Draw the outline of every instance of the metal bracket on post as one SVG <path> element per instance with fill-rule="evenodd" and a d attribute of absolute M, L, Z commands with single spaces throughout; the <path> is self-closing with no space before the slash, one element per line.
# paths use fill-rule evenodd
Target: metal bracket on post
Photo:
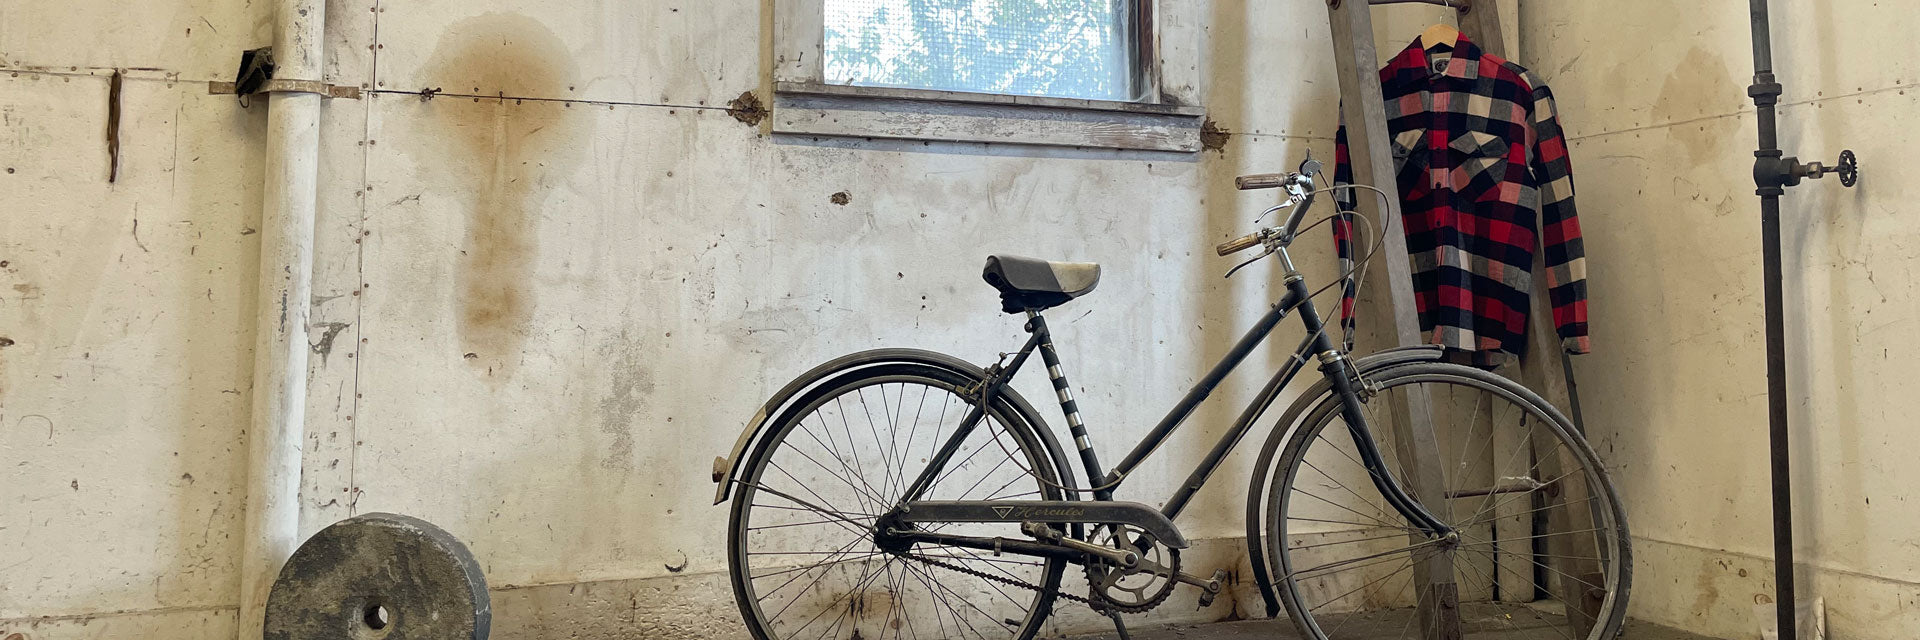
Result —
<path fill-rule="evenodd" d="M 335 85 L 315 80 L 279 79 L 268 79 L 256 90 L 245 95 L 253 95 L 280 92 L 307 93 L 317 94 L 325 98 L 361 99 L 363 90 L 358 86 L 346 85 Z M 239 95 L 234 82 L 218 81 L 209 81 L 207 93 L 215 95 Z"/>
<path fill-rule="evenodd" d="M 335 85 L 317 80 L 273 78 L 277 66 L 274 59 L 273 48 L 269 46 L 243 51 L 234 82 L 209 81 L 209 95 L 239 95 L 243 107 L 248 105 L 247 97 L 268 93 L 307 93 L 320 95 L 324 98 L 337 98 L 360 99 L 362 87 Z"/>

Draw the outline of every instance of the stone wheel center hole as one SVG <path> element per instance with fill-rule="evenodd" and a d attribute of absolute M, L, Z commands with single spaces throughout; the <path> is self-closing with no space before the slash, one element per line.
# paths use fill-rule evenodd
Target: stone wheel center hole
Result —
<path fill-rule="evenodd" d="M 367 627 L 373 630 L 383 630 L 391 624 L 390 612 L 381 604 L 377 602 L 367 603 L 363 611 L 362 620 Z"/>

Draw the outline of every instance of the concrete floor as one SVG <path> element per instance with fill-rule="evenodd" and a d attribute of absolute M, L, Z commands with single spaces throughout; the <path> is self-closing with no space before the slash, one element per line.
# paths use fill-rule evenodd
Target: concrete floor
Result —
<path fill-rule="evenodd" d="M 1198 625 L 1179 625 L 1129 629 L 1134 640 L 1296 640 L 1300 637 L 1289 621 L 1280 620 L 1251 620 Z M 1511 612 L 1469 611 L 1466 631 L 1470 640 L 1566 640 L 1567 632 L 1523 607 L 1515 607 Z M 1417 637 L 1405 626 L 1410 612 L 1387 611 L 1370 613 L 1345 623 L 1345 630 L 1336 636 L 1337 640 L 1394 640 Z M 1630 620 L 1621 638 L 1625 640 L 1714 640 L 1708 637 Z M 1118 640 L 1113 632 L 1077 637 L 1073 640 Z M 1322 629 L 1331 628 L 1332 621 L 1323 621 Z"/>

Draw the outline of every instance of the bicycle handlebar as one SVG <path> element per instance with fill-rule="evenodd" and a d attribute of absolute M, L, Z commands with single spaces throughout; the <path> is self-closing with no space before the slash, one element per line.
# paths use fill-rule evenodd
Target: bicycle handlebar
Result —
<path fill-rule="evenodd" d="M 1252 190 L 1278 188 L 1288 185 L 1291 175 L 1284 173 L 1266 173 L 1240 176 L 1235 179 L 1236 188 L 1240 190 Z"/>
<path fill-rule="evenodd" d="M 1220 244 L 1216 248 L 1218 255 L 1225 256 L 1245 250 L 1261 243 L 1261 232 L 1254 232 L 1233 240 Z"/>

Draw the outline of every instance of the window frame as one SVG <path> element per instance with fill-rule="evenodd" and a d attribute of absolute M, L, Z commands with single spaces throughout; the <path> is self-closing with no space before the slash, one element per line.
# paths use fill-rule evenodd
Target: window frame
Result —
<path fill-rule="evenodd" d="M 1201 150 L 1200 131 L 1205 114 L 1201 99 L 1198 11 L 1196 0 L 1131 0 L 1135 47 L 1129 53 L 1142 97 L 1139 101 L 1114 101 L 827 83 L 824 70 L 825 0 L 774 0 L 772 61 L 774 94 L 771 128 L 774 134 L 1076 147 L 1194 153 Z"/>

